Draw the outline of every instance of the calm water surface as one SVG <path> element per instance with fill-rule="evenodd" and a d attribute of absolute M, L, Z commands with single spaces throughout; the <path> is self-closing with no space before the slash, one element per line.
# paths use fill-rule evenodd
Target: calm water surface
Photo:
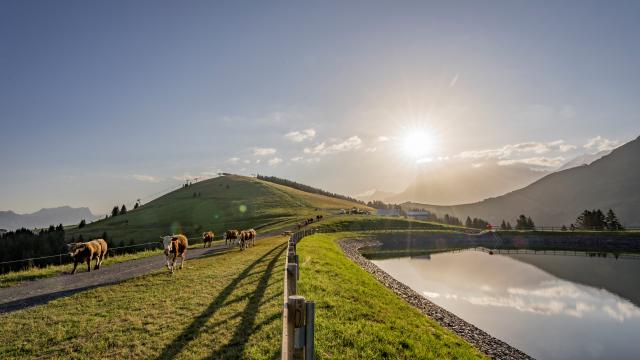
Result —
<path fill-rule="evenodd" d="M 404 257 L 372 261 L 392 276 L 439 305 L 498 338 L 538 359 L 640 359 L 640 260 L 549 255 L 492 255 L 477 251 L 462 251 L 415 257 Z"/>

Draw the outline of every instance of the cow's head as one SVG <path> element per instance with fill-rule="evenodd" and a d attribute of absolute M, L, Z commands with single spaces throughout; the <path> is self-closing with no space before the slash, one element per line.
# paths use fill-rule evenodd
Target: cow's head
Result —
<path fill-rule="evenodd" d="M 86 248 L 86 244 L 84 243 L 72 243 L 67 245 L 68 249 L 68 252 L 71 257 L 74 257 L 81 252 Z"/>
<path fill-rule="evenodd" d="M 165 255 L 168 256 L 173 251 L 176 241 L 173 241 L 176 239 L 174 234 L 170 236 L 164 236 L 160 237 L 163 247 Z"/>

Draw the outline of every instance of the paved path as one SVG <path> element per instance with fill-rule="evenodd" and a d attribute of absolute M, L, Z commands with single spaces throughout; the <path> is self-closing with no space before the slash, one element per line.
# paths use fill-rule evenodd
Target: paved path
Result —
<path fill-rule="evenodd" d="M 0 314 L 14 311 L 45 303 L 55 299 L 97 287 L 117 283 L 164 268 L 166 271 L 166 263 L 164 254 L 108 265 L 108 257 L 103 268 L 96 271 L 86 272 L 86 266 L 79 264 L 78 271 L 75 275 L 63 274 L 54 277 L 25 282 L 6 288 L 0 289 Z M 224 251 L 231 248 L 221 244 L 207 248 L 188 249 L 187 259 L 185 266 L 189 265 L 189 260 Z"/>

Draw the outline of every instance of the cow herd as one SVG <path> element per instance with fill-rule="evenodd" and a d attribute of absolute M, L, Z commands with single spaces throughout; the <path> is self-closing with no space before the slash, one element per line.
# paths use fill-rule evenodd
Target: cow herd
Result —
<path fill-rule="evenodd" d="M 250 246 L 255 245 L 255 241 L 257 236 L 256 230 L 252 229 L 246 230 L 227 230 L 224 237 L 225 241 L 225 245 L 235 245 L 239 246 L 242 251 Z"/>
<path fill-rule="evenodd" d="M 68 244 L 68 252 L 74 262 L 74 266 L 71 274 L 75 273 L 79 263 L 87 262 L 87 271 L 91 271 L 91 261 L 96 260 L 94 270 L 98 270 L 104 259 L 107 255 L 108 247 L 106 241 L 102 239 L 96 239 L 88 242 Z M 178 235 L 162 236 L 160 237 L 166 259 L 166 265 L 169 271 L 173 274 L 178 258 L 180 261 L 180 270 L 184 267 L 188 245 L 188 240 L 186 236 L 180 234 Z M 224 238 L 226 246 L 238 246 L 240 250 L 244 250 L 249 247 L 255 245 L 257 234 L 256 230 L 252 229 L 244 230 L 236 230 L 234 229 L 225 231 Z M 211 247 L 215 236 L 214 232 L 209 231 L 202 233 L 203 247 Z M 298 230 L 303 227 L 312 223 L 322 220 L 323 215 L 316 215 L 315 217 L 311 217 L 297 224 Z"/>
<path fill-rule="evenodd" d="M 308 218 L 297 224 L 296 225 L 297 229 L 299 230 L 304 227 L 312 223 L 317 222 L 323 219 L 323 215 L 315 215 L 317 216 Z"/>

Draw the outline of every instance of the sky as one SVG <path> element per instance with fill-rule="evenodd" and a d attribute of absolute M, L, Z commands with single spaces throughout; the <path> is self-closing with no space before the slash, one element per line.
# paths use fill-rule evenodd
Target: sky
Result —
<path fill-rule="evenodd" d="M 0 9 L 0 209 L 27 212 L 60 205 L 87 206 L 96 214 L 106 213 L 114 204 L 132 204 L 138 197 L 145 202 L 189 178 L 214 176 L 217 172 L 275 175 L 352 196 L 375 190 L 401 192 L 419 172 L 451 163 L 479 166 L 485 161 L 499 162 L 503 167 L 517 164 L 550 170 L 581 154 L 609 149 L 640 136 L 640 113 L 636 105 L 640 86 L 639 1 L 566 1 L 308 1 L 3 1 Z"/>

